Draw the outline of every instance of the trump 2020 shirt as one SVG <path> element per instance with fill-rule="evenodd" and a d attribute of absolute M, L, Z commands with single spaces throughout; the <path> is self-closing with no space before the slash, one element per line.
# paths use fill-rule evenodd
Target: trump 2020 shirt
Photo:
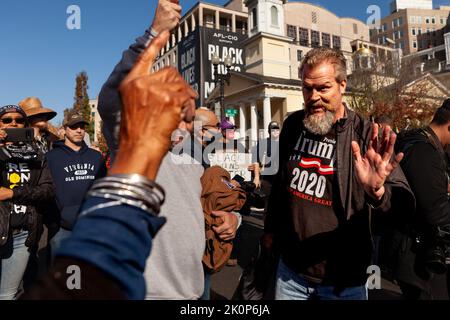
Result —
<path fill-rule="evenodd" d="M 338 225 L 338 220 L 333 208 L 333 185 L 335 177 L 336 137 L 334 126 L 329 134 L 322 136 L 313 134 L 306 130 L 302 131 L 293 150 L 290 154 L 287 165 L 287 174 L 288 180 L 287 191 L 290 204 L 289 208 L 293 226 L 299 240 L 304 243 L 300 246 L 304 251 L 298 253 L 301 260 L 303 255 L 310 257 L 315 255 L 315 252 L 327 252 L 326 248 L 321 248 L 325 243 L 320 240 L 321 235 L 336 229 Z M 304 274 L 313 281 L 318 282 L 323 278 L 325 271 L 325 261 L 319 255 L 314 263 L 309 262 Z"/>

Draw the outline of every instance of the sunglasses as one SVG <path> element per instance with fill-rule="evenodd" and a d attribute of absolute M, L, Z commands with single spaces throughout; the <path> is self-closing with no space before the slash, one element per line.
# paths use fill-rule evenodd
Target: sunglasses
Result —
<path fill-rule="evenodd" d="M 4 118 L 0 119 L 3 124 L 11 124 L 13 121 L 18 124 L 24 124 L 25 122 L 25 118 L 21 117 L 22 118 Z"/>
<path fill-rule="evenodd" d="M 70 126 L 68 126 L 71 130 L 75 130 L 80 128 L 80 129 L 84 130 L 86 125 L 83 123 L 78 123 Z"/>

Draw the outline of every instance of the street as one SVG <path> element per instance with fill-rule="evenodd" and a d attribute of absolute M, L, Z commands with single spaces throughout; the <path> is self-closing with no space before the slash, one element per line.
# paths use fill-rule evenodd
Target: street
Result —
<path fill-rule="evenodd" d="M 250 263 L 251 257 L 257 254 L 258 248 L 258 242 L 263 232 L 263 217 L 262 213 L 253 212 L 248 216 L 243 216 L 243 222 L 241 226 L 235 242 L 236 257 L 238 261 L 238 265 L 233 267 L 226 266 L 219 272 L 212 276 L 211 297 L 212 300 L 231 300 L 239 283 L 239 279 L 244 267 Z M 383 277 L 381 281 L 382 290 L 369 290 L 369 300 L 402 300 L 401 292 L 398 286 L 394 283 Z"/>

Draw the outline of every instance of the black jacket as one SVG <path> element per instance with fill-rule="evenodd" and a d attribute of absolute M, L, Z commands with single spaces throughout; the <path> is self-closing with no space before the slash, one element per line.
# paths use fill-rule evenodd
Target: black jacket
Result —
<path fill-rule="evenodd" d="M 351 142 L 356 140 L 361 147 L 363 155 L 367 149 L 371 133 L 371 124 L 352 111 L 346 109 L 347 116 L 337 122 L 336 150 L 336 182 L 333 191 L 336 198 L 333 207 L 339 222 L 338 228 L 331 232 L 319 234 L 303 241 L 299 241 L 299 236 L 290 213 L 287 197 L 287 188 L 290 173 L 285 172 L 290 151 L 293 150 L 304 128 L 303 121 L 305 114 L 304 110 L 293 113 L 284 123 L 280 138 L 280 167 L 274 183 L 269 201 L 268 212 L 265 223 L 265 233 L 275 233 L 275 240 L 285 263 L 295 272 L 302 273 L 309 267 L 321 261 L 327 261 L 324 282 L 343 287 L 362 285 L 367 281 L 367 267 L 371 264 L 372 254 L 371 220 L 372 206 L 370 201 L 356 179 Z M 398 214 L 414 210 L 414 197 L 400 167 L 398 167 L 388 178 L 385 184 L 385 193 L 380 204 L 376 204 L 379 212 Z"/>
<path fill-rule="evenodd" d="M 405 154 L 401 166 L 415 195 L 417 203 L 417 210 L 413 212 L 403 220 L 396 223 L 393 243 L 395 275 L 399 280 L 429 291 L 428 284 L 430 274 L 425 270 L 424 265 L 425 260 L 423 256 L 426 244 L 417 246 L 416 237 L 421 235 L 423 242 L 428 242 L 426 237 L 430 235 L 430 231 L 437 226 L 450 226 L 450 206 L 448 192 L 447 160 L 445 152 L 431 128 L 406 131 L 401 134 L 396 145 L 396 150 Z"/>
<path fill-rule="evenodd" d="M 27 229 L 29 233 L 25 245 L 30 248 L 38 242 L 43 230 L 42 223 L 44 210 L 41 209 L 50 202 L 55 195 L 53 183 L 46 161 L 40 157 L 34 160 L 29 160 L 29 165 L 31 172 L 31 178 L 28 185 L 17 187 L 13 189 L 13 196 L 12 200 L 4 201 L 0 201 L 0 247 L 4 246 L 7 242 L 9 238 L 11 210 L 12 203 L 23 205 L 27 205 Z M 0 170 L 4 171 L 6 162 L 0 160 Z M 5 181 L 1 181 L 2 185 L 5 186 Z"/>

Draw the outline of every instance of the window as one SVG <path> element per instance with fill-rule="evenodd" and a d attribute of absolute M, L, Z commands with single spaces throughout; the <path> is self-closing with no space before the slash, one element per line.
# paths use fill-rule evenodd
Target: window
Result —
<path fill-rule="evenodd" d="M 317 24 L 318 23 L 317 14 L 316 12 L 312 12 L 312 22 L 313 24 Z"/>
<path fill-rule="evenodd" d="M 329 47 L 327 48 L 331 47 L 331 41 L 330 34 L 324 33 L 322 33 L 322 46 L 325 47 Z"/>
<path fill-rule="evenodd" d="M 277 27 L 279 26 L 278 19 L 278 9 L 274 6 L 272 6 L 271 9 L 271 22 L 272 26 L 277 26 Z"/>
<path fill-rule="evenodd" d="M 401 26 L 403 23 L 403 19 L 404 18 L 400 17 L 398 19 L 398 26 Z"/>
<path fill-rule="evenodd" d="M 417 41 L 413 41 L 413 48 L 416 49 L 417 49 Z"/>
<path fill-rule="evenodd" d="M 422 28 L 418 28 L 417 32 L 419 36 L 420 35 L 422 34 Z"/>
<path fill-rule="evenodd" d="M 412 28 L 411 31 L 413 36 L 416 36 L 417 32 L 416 33 L 416 28 Z"/>
<path fill-rule="evenodd" d="M 341 38 L 338 36 L 333 36 L 333 48 L 340 49 L 341 49 Z"/>
<path fill-rule="evenodd" d="M 405 47 L 404 42 L 402 41 L 400 42 L 399 43 L 399 49 L 404 49 Z"/>
<path fill-rule="evenodd" d="M 314 48 L 316 48 L 320 46 L 320 33 L 317 31 L 311 31 L 311 46 Z"/>
<path fill-rule="evenodd" d="M 255 28 L 257 27 L 257 10 L 258 9 L 254 8 L 252 10 L 252 27 Z"/>
<path fill-rule="evenodd" d="M 291 25 L 287 25 L 287 36 L 293 38 L 295 42 L 296 40 L 297 42 L 297 30 L 296 26 Z"/>
<path fill-rule="evenodd" d="M 298 61 L 300 62 L 303 58 L 303 51 L 301 50 L 297 50 L 297 61 Z"/>
<path fill-rule="evenodd" d="M 398 37 L 399 39 L 403 38 L 404 35 L 403 30 L 399 30 L 398 33 Z"/>
<path fill-rule="evenodd" d="M 353 30 L 354 34 L 358 34 L 358 27 L 356 23 L 354 23 L 353 26 Z"/>
<path fill-rule="evenodd" d="M 444 17 L 440 17 L 440 24 L 444 25 L 445 23 L 445 18 Z"/>
<path fill-rule="evenodd" d="M 431 23 L 434 24 L 436 23 L 436 18 L 434 17 L 431 18 Z"/>
<path fill-rule="evenodd" d="M 420 16 L 417 17 L 417 22 L 418 24 L 422 24 L 422 17 Z"/>
<path fill-rule="evenodd" d="M 388 28 L 388 24 L 386 23 L 385 22 L 382 26 L 382 31 L 385 32 L 386 32 Z"/>
<path fill-rule="evenodd" d="M 299 41 L 301 46 L 309 46 L 309 30 L 304 28 L 299 28 Z"/>
<path fill-rule="evenodd" d="M 301 79 L 302 78 L 301 69 L 299 66 L 298 71 L 298 78 Z"/>
<path fill-rule="evenodd" d="M 414 16 L 410 16 L 410 23 L 414 23 L 412 24 L 416 23 L 416 17 Z"/>
<path fill-rule="evenodd" d="M 428 24 L 430 23 L 430 18 L 428 17 L 425 18 L 425 23 Z"/>

